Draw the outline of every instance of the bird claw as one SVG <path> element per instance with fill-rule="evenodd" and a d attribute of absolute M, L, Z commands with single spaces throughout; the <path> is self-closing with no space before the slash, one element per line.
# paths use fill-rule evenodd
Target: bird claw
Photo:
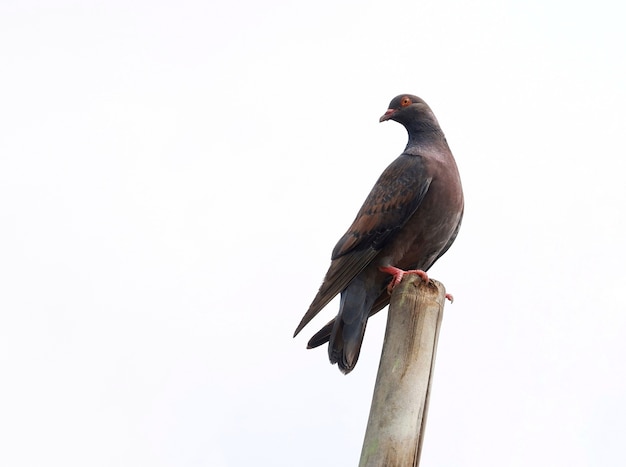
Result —
<path fill-rule="evenodd" d="M 451 304 L 452 303 L 454 302 L 454 298 L 452 294 L 446 293 L 445 298 L 449 300 Z"/>
<path fill-rule="evenodd" d="M 405 275 L 410 274 L 415 274 L 417 275 L 428 284 L 429 278 L 427 273 L 422 270 L 417 269 L 415 270 L 409 270 L 405 271 L 401 269 L 391 266 L 382 266 L 378 268 L 382 272 L 388 273 L 393 276 L 391 281 L 387 287 L 387 292 L 391 294 L 396 285 L 400 283 Z"/>

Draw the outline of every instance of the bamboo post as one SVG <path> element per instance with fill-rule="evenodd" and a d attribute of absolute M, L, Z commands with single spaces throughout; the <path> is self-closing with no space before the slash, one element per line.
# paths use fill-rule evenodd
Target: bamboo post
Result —
<path fill-rule="evenodd" d="M 359 467 L 395 467 L 418 466 L 422 448 L 437 342 L 442 318 L 446 292 L 442 283 L 432 280 L 428 285 L 416 275 L 407 275 L 392 293 L 382 353 L 360 460 Z"/>

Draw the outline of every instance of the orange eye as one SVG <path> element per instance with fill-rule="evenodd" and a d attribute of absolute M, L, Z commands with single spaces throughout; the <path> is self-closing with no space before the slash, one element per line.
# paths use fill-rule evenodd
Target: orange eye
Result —
<path fill-rule="evenodd" d="M 410 98 L 405 96 L 405 97 L 402 98 L 401 102 L 401 106 L 404 107 L 405 107 L 412 104 L 412 102 Z"/>

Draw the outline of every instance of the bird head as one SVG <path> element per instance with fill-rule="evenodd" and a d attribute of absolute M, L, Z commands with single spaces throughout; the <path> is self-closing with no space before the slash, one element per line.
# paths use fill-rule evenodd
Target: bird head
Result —
<path fill-rule="evenodd" d="M 403 125 L 406 129 L 409 135 L 409 142 L 414 141 L 418 139 L 422 141 L 429 138 L 440 138 L 443 134 L 436 118 L 429 106 L 423 100 L 416 96 L 408 94 L 404 94 L 396 97 L 390 102 L 388 110 L 380 118 L 380 122 L 389 120 L 393 120 Z"/>
<path fill-rule="evenodd" d="M 403 124 L 415 118 L 420 113 L 426 111 L 431 114 L 429 107 L 423 100 L 416 96 L 408 94 L 404 94 L 396 97 L 390 102 L 388 110 L 381 116 L 379 121 L 381 122 L 389 120 L 393 120 Z"/>

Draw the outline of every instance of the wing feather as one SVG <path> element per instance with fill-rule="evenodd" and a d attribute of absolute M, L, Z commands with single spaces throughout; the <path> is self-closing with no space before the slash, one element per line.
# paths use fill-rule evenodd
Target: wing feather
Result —
<path fill-rule="evenodd" d="M 374 186 L 350 227 L 334 248 L 331 258 L 331 264 L 318 293 L 296 329 L 294 336 L 320 312 L 333 298 L 347 287 L 350 282 L 370 264 L 394 233 L 401 229 L 417 209 L 428 191 L 432 178 L 425 177 L 424 163 L 421 156 L 403 154 L 387 167 Z"/>

